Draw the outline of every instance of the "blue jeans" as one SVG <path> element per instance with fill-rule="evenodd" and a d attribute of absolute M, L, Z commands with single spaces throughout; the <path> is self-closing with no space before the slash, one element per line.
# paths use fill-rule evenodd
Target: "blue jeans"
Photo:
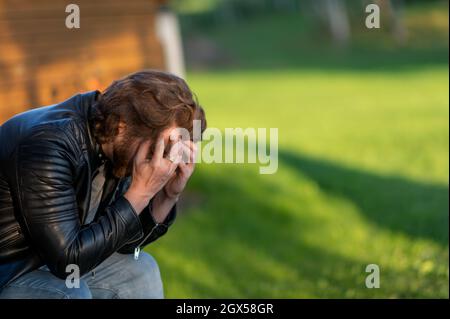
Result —
<path fill-rule="evenodd" d="M 154 258 L 145 252 L 141 252 L 138 261 L 134 259 L 133 255 L 128 255 L 115 253 L 104 261 L 92 271 L 87 273 L 80 278 L 79 288 L 67 288 L 66 281 L 55 276 L 50 272 L 46 266 L 39 268 L 20 277 L 4 287 L 0 292 L 0 299 L 104 299 L 160 299 L 164 297 L 163 292 L 163 288 L 159 268 Z"/>

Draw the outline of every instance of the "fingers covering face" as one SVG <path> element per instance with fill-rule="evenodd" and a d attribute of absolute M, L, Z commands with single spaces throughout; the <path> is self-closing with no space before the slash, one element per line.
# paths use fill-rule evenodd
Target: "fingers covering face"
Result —
<path fill-rule="evenodd" d="M 137 163 L 141 163 L 147 160 L 147 157 L 151 142 L 149 141 L 145 141 L 140 144 L 138 151 L 136 155 L 136 161 Z"/>
<path fill-rule="evenodd" d="M 195 163 L 196 156 L 197 150 L 198 152 L 197 146 L 193 141 L 189 140 L 182 141 L 180 140 L 171 146 L 170 149 L 167 160 L 173 163 L 178 164 L 181 162 L 188 164 Z M 138 163 L 149 161 L 148 157 L 148 153 L 150 149 L 151 143 L 150 139 L 142 142 L 139 146 L 138 150 L 135 157 L 135 161 Z M 157 163 L 163 159 L 164 159 L 165 143 L 164 137 L 160 136 L 156 142 L 154 151 L 153 156 L 151 159 L 152 163 Z"/>
<path fill-rule="evenodd" d="M 157 162 L 158 162 L 163 158 L 164 150 L 165 146 L 164 139 L 161 135 L 157 140 L 154 153 L 152 160 L 152 161 Z"/>
<path fill-rule="evenodd" d="M 172 147 L 170 154 L 171 158 L 173 158 L 177 156 L 181 156 L 181 161 L 184 163 L 194 163 L 195 161 L 195 157 L 197 149 L 195 144 L 191 141 L 180 141 L 175 144 Z"/>

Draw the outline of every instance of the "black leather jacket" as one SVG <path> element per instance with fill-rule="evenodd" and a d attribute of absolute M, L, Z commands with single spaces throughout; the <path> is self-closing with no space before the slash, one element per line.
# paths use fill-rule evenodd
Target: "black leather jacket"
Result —
<path fill-rule="evenodd" d="M 52 273 L 60 278 L 67 278 L 66 267 L 69 263 L 79 265 L 81 275 L 94 268 L 114 252 L 128 253 L 155 240 L 166 232 L 176 215 L 175 206 L 163 223 L 157 225 L 151 215 L 151 204 L 138 216 L 123 194 L 130 183 L 130 178 L 117 179 L 111 175 L 109 168 L 100 204 L 95 220 L 87 225 L 83 225 L 89 207 L 92 181 L 95 171 L 103 162 L 99 146 L 93 138 L 88 120 L 91 107 L 99 93 L 95 91 L 76 95 L 60 104 L 34 109 L 11 118 L 0 127 L 0 288 L 20 276 L 45 264 L 49 267 Z M 112 167 L 107 160 L 105 166 Z"/>

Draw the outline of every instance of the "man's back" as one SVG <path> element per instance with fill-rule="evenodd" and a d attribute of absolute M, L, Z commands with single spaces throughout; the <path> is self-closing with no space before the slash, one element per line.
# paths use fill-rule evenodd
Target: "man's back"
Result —
<path fill-rule="evenodd" d="M 18 149 L 24 141 L 32 137 L 47 134 L 50 138 L 63 139 L 64 136 L 57 134 L 56 130 L 65 130 L 69 134 L 78 138 L 73 140 L 74 144 L 81 141 L 86 132 L 82 129 L 88 129 L 86 124 L 90 105 L 95 101 L 97 92 L 91 92 L 77 95 L 60 104 L 37 108 L 17 115 L 5 122 L 0 128 L 0 268 L 3 266 L 0 279 L 0 287 L 10 278 L 35 267 L 42 262 L 30 244 L 30 238 L 27 238 L 27 226 L 19 206 L 31 203 L 20 203 L 20 194 L 22 190 L 18 189 L 19 183 L 27 183 L 19 173 L 18 160 Z M 32 154 L 39 156 L 36 152 L 43 151 L 36 144 Z M 56 132 L 52 138 L 48 132 L 52 130 Z M 24 157 L 21 162 L 27 161 Z M 45 205 L 45 200 L 40 203 Z"/>
<path fill-rule="evenodd" d="M 50 125 L 53 123 L 68 121 L 76 121 L 82 123 L 83 120 L 87 120 L 90 105 L 94 102 L 98 92 L 91 92 L 83 94 L 78 94 L 59 104 L 37 108 L 21 113 L 11 118 L 0 127 L 0 162 L 7 161 L 9 157 L 21 140 L 31 133 L 37 127 L 43 125 Z"/>

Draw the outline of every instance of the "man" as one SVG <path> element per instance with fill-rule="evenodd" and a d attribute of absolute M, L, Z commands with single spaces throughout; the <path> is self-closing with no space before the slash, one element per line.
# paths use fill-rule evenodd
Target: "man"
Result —
<path fill-rule="evenodd" d="M 193 132 L 193 120 L 199 120 L 203 131 L 206 126 L 204 112 L 194 99 L 189 87 L 182 79 L 167 73 L 155 71 L 141 71 L 114 82 L 102 93 L 96 91 L 76 95 L 60 104 L 34 109 L 11 118 L 0 127 L 0 298 L 163 298 L 163 289 L 158 267 L 154 259 L 139 249 L 166 233 L 176 214 L 175 205 L 194 169 L 195 141 L 183 139 L 177 134 L 177 127 Z"/>

